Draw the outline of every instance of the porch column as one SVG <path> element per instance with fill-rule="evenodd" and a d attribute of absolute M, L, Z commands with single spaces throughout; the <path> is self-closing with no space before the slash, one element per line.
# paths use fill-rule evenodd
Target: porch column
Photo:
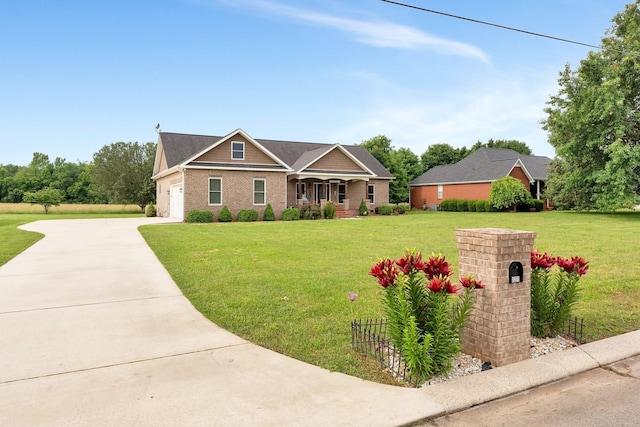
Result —
<path fill-rule="evenodd" d="M 350 199 L 351 198 L 347 197 L 348 193 L 348 181 L 344 181 L 345 191 L 343 202 L 343 207 L 345 211 L 348 211 L 350 208 Z"/>

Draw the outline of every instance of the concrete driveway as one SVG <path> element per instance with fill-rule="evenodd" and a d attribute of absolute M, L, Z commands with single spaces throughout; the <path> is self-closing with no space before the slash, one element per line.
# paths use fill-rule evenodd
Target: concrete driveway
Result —
<path fill-rule="evenodd" d="M 375 426 L 402 425 L 443 411 L 443 407 L 421 390 L 380 385 L 318 368 L 281 355 L 252 344 L 214 325 L 197 312 L 183 295 L 137 231 L 139 225 L 168 222 L 158 218 L 37 221 L 20 228 L 43 233 L 46 237 L 0 268 L 0 426 L 102 425 L 153 426 L 175 425 L 230 426 Z"/>

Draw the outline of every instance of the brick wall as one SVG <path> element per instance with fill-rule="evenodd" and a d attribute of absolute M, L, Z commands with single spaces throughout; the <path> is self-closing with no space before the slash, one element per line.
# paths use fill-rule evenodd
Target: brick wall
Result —
<path fill-rule="evenodd" d="M 459 253 L 459 271 L 460 277 L 471 273 L 485 285 L 484 289 L 476 290 L 474 295 L 476 303 L 462 337 L 461 342 L 464 352 L 485 361 L 490 361 L 495 366 L 501 366 L 530 358 L 530 296 L 531 278 L 530 256 L 536 234 L 532 232 L 501 229 L 461 229 L 455 231 Z M 523 268 L 522 282 L 509 284 L 509 265 L 515 261 L 521 263 Z"/>
<path fill-rule="evenodd" d="M 277 172 L 209 170 L 187 169 L 184 173 L 184 206 L 185 214 L 194 209 L 203 209 L 212 211 L 216 218 L 223 206 L 227 206 L 235 219 L 239 210 L 244 209 L 256 209 L 261 219 L 266 205 L 253 205 L 253 180 L 257 178 L 266 179 L 266 202 L 271 204 L 276 218 L 280 218 L 283 211 L 286 207 L 287 182 L 285 173 Z M 210 206 L 208 202 L 209 178 L 222 178 L 222 206 Z"/>

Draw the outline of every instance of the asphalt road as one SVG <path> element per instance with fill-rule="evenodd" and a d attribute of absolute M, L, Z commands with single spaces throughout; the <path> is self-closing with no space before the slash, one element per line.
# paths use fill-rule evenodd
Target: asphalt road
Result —
<path fill-rule="evenodd" d="M 421 423 L 420 427 L 508 426 L 512 427 L 523 426 L 640 426 L 640 355 L 601 368 L 597 368 L 569 378 L 460 412 Z"/>

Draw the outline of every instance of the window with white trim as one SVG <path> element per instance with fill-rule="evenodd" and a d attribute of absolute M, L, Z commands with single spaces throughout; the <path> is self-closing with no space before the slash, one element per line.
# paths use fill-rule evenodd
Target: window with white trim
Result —
<path fill-rule="evenodd" d="M 222 178 L 209 178 L 209 197 L 208 199 L 209 205 L 222 205 Z"/>
<path fill-rule="evenodd" d="M 244 146 L 244 142 L 240 142 L 232 141 L 231 144 L 231 156 L 232 160 L 244 160 L 245 156 Z"/>
<path fill-rule="evenodd" d="M 369 203 L 374 204 L 375 202 L 375 185 L 371 184 L 368 184 L 367 191 L 367 196 Z"/>
<path fill-rule="evenodd" d="M 443 199 L 443 185 L 438 185 L 438 199 Z"/>
<path fill-rule="evenodd" d="M 338 184 L 338 203 L 340 204 L 344 203 L 344 199 L 346 198 L 346 184 L 342 183 L 340 184 Z"/>
<path fill-rule="evenodd" d="M 266 205 L 266 179 L 253 179 L 253 205 Z"/>

